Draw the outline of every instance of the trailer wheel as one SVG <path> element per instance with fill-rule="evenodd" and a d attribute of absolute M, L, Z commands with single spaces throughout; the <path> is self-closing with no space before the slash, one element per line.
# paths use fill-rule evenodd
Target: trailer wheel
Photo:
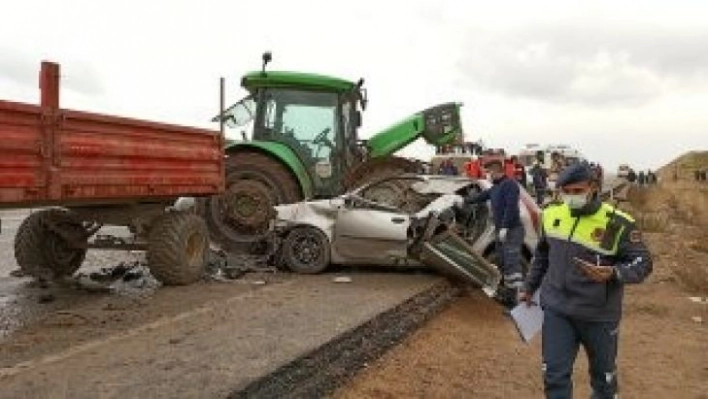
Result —
<path fill-rule="evenodd" d="M 71 212 L 65 209 L 51 208 L 31 213 L 20 225 L 16 234 L 14 244 L 15 258 L 20 268 L 27 274 L 36 278 L 47 279 L 53 279 L 71 275 L 79 269 L 85 258 L 88 249 L 74 246 L 66 239 L 67 235 L 75 237 L 76 242 L 85 243 L 86 237 L 86 229 L 73 217 Z M 57 231 L 62 231 L 65 235 L 60 235 Z"/>
<path fill-rule="evenodd" d="M 149 269 L 155 278 L 166 285 L 186 285 L 197 281 L 202 275 L 207 261 L 208 249 L 208 233 L 205 222 L 199 217 L 191 213 L 171 212 L 157 218 L 150 228 L 147 257 Z"/>
<path fill-rule="evenodd" d="M 293 272 L 304 274 L 316 274 L 325 270 L 329 265 L 331 256 L 329 239 L 323 232 L 316 228 L 305 226 L 301 226 L 293 229 L 287 236 L 284 242 L 282 252 L 282 262 Z"/>

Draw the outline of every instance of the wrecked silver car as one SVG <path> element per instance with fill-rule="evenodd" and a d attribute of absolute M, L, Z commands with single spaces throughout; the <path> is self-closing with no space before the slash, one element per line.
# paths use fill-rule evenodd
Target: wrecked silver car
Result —
<path fill-rule="evenodd" d="M 318 273 L 326 269 L 330 264 L 400 266 L 427 266 L 462 277 L 486 288 L 495 288 L 499 280 L 499 272 L 489 261 L 494 261 L 494 229 L 488 205 L 484 204 L 463 208 L 452 206 L 462 204 L 465 195 L 489 188 L 490 183 L 485 180 L 473 180 L 463 177 L 415 175 L 403 175 L 373 182 L 337 198 L 303 202 L 275 207 L 276 213 L 274 228 L 281 240 L 279 262 L 288 268 L 298 273 Z M 536 231 L 540 211 L 527 193 L 522 190 L 521 207 L 523 221 L 527 232 L 523 250 L 527 263 L 538 239 Z"/>

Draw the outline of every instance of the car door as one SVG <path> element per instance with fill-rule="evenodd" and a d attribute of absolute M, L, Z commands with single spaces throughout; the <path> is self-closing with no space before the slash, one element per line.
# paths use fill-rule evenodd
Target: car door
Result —
<path fill-rule="evenodd" d="M 433 236 L 422 243 L 422 248 L 418 255 L 420 262 L 444 274 L 481 288 L 489 296 L 493 296 L 497 290 L 501 277 L 497 267 L 490 263 L 479 253 L 474 250 L 465 240 L 448 230 Z"/>
<path fill-rule="evenodd" d="M 394 263 L 398 260 L 406 259 L 407 230 L 410 224 L 410 217 L 403 213 L 392 210 L 375 209 L 375 207 L 358 204 L 354 201 L 348 203 L 339 210 L 334 231 L 334 246 L 338 253 L 352 262 L 375 263 Z"/>
<path fill-rule="evenodd" d="M 395 177 L 382 180 L 356 191 L 348 196 L 345 206 L 340 208 L 334 230 L 334 244 L 336 251 L 350 263 L 381 263 L 385 264 L 396 263 L 407 259 L 407 232 L 410 225 L 410 215 L 398 208 L 403 202 L 406 188 L 420 179 L 413 177 Z"/>

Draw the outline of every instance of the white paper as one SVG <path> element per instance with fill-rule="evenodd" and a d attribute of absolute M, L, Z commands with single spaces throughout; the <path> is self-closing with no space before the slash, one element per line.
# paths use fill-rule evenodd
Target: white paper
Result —
<path fill-rule="evenodd" d="M 511 310 L 511 316 L 523 341 L 527 343 L 541 330 L 543 322 L 543 311 L 540 305 L 540 289 L 533 294 L 531 306 L 528 306 L 524 301 Z"/>

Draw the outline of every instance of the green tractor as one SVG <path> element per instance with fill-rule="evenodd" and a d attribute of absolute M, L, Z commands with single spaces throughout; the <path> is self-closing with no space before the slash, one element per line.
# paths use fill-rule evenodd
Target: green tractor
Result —
<path fill-rule="evenodd" d="M 408 117 L 364 141 L 359 139 L 358 129 L 361 125 L 361 111 L 366 108 L 367 98 L 362 79 L 356 83 L 338 78 L 307 73 L 266 71 L 265 67 L 271 59 L 270 52 L 263 55 L 263 70 L 245 74 L 240 84 L 249 94 L 213 119 L 233 128 L 249 126 L 253 131 L 249 140 L 244 133 L 243 141 L 227 141 L 225 166 L 226 190 L 224 194 L 207 200 L 199 206 L 206 219 L 213 240 L 228 250 L 253 250 L 253 244 L 261 241 L 266 236 L 274 205 L 337 196 L 349 189 L 371 180 L 396 174 L 421 172 L 421 163 L 395 156 L 394 153 L 421 137 L 434 146 L 459 141 L 462 135 L 458 103 L 448 103 L 435 106 Z"/>

